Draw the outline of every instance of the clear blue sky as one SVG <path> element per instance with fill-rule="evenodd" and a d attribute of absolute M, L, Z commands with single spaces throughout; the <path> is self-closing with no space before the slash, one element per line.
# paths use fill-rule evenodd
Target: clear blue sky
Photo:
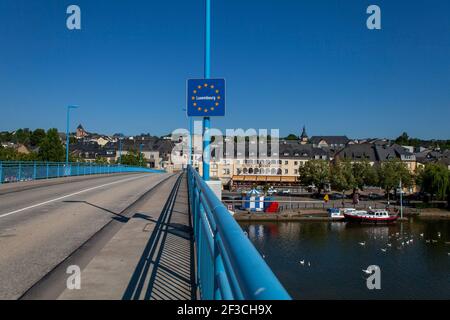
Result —
<path fill-rule="evenodd" d="M 450 138 L 450 0 L 421 1 L 291 0 L 213 0 L 213 31 L 212 76 L 227 78 L 227 117 L 212 120 L 212 125 L 221 128 L 280 128 L 282 135 L 294 132 L 298 134 L 305 123 L 309 135 L 347 135 L 351 137 L 396 137 L 403 131 L 420 138 Z M 72 131 L 79 122 L 88 130 L 107 133 L 137 134 L 144 132 L 160 135 L 186 125 L 186 118 L 181 110 L 185 103 L 186 78 L 203 76 L 204 0 L 143 1 L 75 0 L 0 0 L 0 130 L 10 130 L 20 127 L 55 127 L 65 131 L 65 104 L 78 104 L 82 108 L 73 112 Z M 80 5 L 82 12 L 82 31 L 69 31 L 66 27 L 66 7 L 71 4 Z M 377 3 L 382 9 L 382 31 L 369 31 L 366 27 L 366 7 Z"/>

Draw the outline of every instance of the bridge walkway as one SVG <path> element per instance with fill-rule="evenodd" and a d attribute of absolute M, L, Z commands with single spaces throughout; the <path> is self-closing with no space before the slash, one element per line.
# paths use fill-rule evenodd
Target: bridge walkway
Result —
<path fill-rule="evenodd" d="M 196 298 L 193 247 L 193 237 L 189 214 L 187 182 L 185 173 L 171 178 L 166 182 L 137 207 L 129 220 L 123 226 L 81 272 L 81 289 L 67 289 L 60 295 L 58 299 L 84 299 L 167 300 L 190 300 Z"/>

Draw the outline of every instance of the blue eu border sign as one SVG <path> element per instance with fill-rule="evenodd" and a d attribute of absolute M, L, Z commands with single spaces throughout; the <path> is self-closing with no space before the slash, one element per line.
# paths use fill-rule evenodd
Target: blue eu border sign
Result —
<path fill-rule="evenodd" d="M 204 117 L 225 116 L 225 79 L 189 79 L 187 82 L 187 115 L 190 117 Z"/>

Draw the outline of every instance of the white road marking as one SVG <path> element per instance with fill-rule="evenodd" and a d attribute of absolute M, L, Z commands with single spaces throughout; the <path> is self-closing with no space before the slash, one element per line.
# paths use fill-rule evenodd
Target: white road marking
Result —
<path fill-rule="evenodd" d="M 33 205 L 3 214 L 0 214 L 0 218 L 1 218 L 14 214 L 27 210 L 48 204 L 54 202 L 73 196 L 90 191 L 101 188 L 111 185 L 123 182 L 125 182 L 145 177 L 148 177 L 148 175 L 141 175 L 141 176 L 124 179 L 112 182 L 98 186 L 82 190 L 63 196 L 50 200 Z"/>

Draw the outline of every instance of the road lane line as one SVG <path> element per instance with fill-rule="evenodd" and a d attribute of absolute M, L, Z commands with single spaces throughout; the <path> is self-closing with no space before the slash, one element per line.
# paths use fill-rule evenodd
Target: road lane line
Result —
<path fill-rule="evenodd" d="M 90 191 L 105 187 L 111 185 L 123 182 L 134 180 L 145 177 L 148 177 L 148 175 L 141 175 L 141 176 L 124 179 L 112 182 L 98 186 L 85 189 L 63 196 L 50 200 L 33 205 L 23 208 L 6 213 L 2 214 L 0 214 L 0 218 L 1 218 L 17 213 L 34 208 L 48 204 L 54 202 L 73 196 Z"/>

